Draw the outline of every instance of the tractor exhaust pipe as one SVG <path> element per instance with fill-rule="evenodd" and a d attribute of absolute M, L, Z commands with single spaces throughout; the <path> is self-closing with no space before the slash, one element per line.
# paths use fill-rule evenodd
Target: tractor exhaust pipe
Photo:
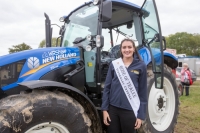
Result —
<path fill-rule="evenodd" d="M 48 15 L 45 13 L 44 12 L 45 19 L 46 17 L 45 24 L 45 31 L 46 43 L 46 47 L 51 47 L 51 43 L 52 33 L 51 22 Z"/>

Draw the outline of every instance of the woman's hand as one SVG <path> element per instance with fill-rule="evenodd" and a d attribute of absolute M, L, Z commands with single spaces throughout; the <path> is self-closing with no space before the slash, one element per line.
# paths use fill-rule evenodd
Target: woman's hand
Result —
<path fill-rule="evenodd" d="M 136 121 L 135 125 L 135 129 L 139 129 L 141 127 L 142 121 L 142 120 L 137 118 Z"/>
<path fill-rule="evenodd" d="M 109 125 L 111 125 L 107 122 L 109 121 L 110 123 L 111 120 L 107 111 L 103 111 L 103 120 L 104 124 L 108 126 Z"/>

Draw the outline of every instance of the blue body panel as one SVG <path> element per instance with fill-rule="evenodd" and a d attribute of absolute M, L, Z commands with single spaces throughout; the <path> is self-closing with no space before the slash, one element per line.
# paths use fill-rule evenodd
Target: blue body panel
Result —
<path fill-rule="evenodd" d="M 147 66 L 151 61 L 151 56 L 149 50 L 145 47 L 142 48 L 138 50 L 140 51 L 138 51 L 141 57 Z"/>
<path fill-rule="evenodd" d="M 50 48 L 43 48 L 31 50 L 28 50 L 16 53 L 3 56 L 0 57 L 0 66 L 3 66 L 12 62 L 16 62 L 25 59 L 26 61 L 23 67 L 19 76 L 18 81 L 15 82 L 6 86 L 2 87 L 2 90 L 8 90 L 19 85 L 17 84 L 26 81 L 36 80 L 40 79 L 40 77 L 49 72 L 55 69 L 68 65 L 76 64 L 77 61 L 80 60 L 80 53 L 79 48 L 75 47 L 66 47 L 68 48 L 60 47 L 52 47 Z"/>
<path fill-rule="evenodd" d="M 177 61 L 178 61 L 178 58 L 172 54 L 166 51 L 164 51 L 163 54 L 165 56 L 171 57 L 173 59 Z"/>
<path fill-rule="evenodd" d="M 160 50 L 156 48 L 152 48 L 151 51 L 152 49 L 152 53 L 154 57 L 156 65 L 160 65 L 161 61 L 161 57 L 160 54 L 161 56 Z M 166 51 L 164 51 L 163 54 L 164 57 L 168 56 L 169 57 L 177 61 L 179 60 L 175 57 L 175 56 L 170 53 Z"/>
<path fill-rule="evenodd" d="M 141 57 L 147 66 L 151 61 L 151 56 L 149 50 L 145 47 L 142 48 L 138 51 Z M 161 63 L 161 59 L 160 56 L 161 58 L 160 54 L 161 56 L 160 50 L 156 48 L 152 48 L 151 51 L 152 49 L 152 54 L 153 54 L 156 65 L 159 65 Z M 164 57 L 168 56 L 169 57 L 177 61 L 178 61 L 178 58 L 173 55 L 170 53 L 166 51 L 163 52 Z"/>

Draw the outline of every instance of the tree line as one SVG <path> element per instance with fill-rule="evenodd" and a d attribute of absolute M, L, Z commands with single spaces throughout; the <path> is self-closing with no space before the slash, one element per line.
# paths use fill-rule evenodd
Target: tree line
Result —
<path fill-rule="evenodd" d="M 191 56 L 200 56 L 200 34 L 196 33 L 195 34 L 191 34 L 186 32 L 177 32 L 177 33 L 169 35 L 170 36 L 166 37 L 166 42 L 167 48 L 175 49 L 177 50 L 177 54 L 185 54 Z"/>
<path fill-rule="evenodd" d="M 170 36 L 164 37 L 166 38 L 166 42 L 167 48 L 174 49 L 178 50 L 177 51 L 177 54 L 184 54 L 192 56 L 200 56 L 200 34 L 197 33 L 193 34 L 185 32 L 177 32 L 177 33 L 169 35 Z M 9 48 L 9 53 L 19 52 L 20 51 L 32 49 L 31 46 L 28 45 L 24 43 L 17 45 L 15 45 L 11 48 Z M 55 38 L 52 38 L 52 46 L 56 47 L 57 38 L 53 37 Z M 45 47 L 45 40 L 42 40 L 39 45 L 38 47 L 40 48 Z M 60 44 L 60 40 L 58 40 L 58 44 Z"/>
<path fill-rule="evenodd" d="M 32 49 L 33 48 L 29 45 L 23 42 L 22 44 L 14 45 L 13 44 L 12 48 L 9 48 L 8 51 L 9 53 L 13 53 L 21 51 L 28 50 Z M 52 47 L 58 47 L 55 45 L 59 44 L 58 45 L 60 44 L 60 40 L 59 38 L 57 43 L 57 38 L 55 37 L 53 37 L 51 41 L 52 41 Z M 39 45 L 38 48 L 41 48 L 46 47 L 46 43 L 45 40 L 42 40 Z"/>

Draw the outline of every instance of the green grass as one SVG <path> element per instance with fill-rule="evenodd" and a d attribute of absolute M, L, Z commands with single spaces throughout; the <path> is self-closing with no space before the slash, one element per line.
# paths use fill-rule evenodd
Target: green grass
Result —
<path fill-rule="evenodd" d="M 180 113 L 178 118 L 178 122 L 175 129 L 175 133 L 200 133 L 200 81 L 195 81 L 193 85 L 191 86 L 190 87 L 189 92 L 190 92 L 189 96 L 185 96 L 185 92 L 184 91 L 184 95 L 180 97 L 180 106 L 179 111 Z"/>

